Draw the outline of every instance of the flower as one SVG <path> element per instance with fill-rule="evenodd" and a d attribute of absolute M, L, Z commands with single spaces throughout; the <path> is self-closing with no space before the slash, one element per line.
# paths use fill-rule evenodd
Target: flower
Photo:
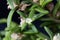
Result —
<path fill-rule="evenodd" d="M 24 36 L 25 38 L 25 35 L 20 33 L 13 33 L 11 36 L 12 39 L 15 40 L 21 40 Z"/>
<path fill-rule="evenodd" d="M 45 40 L 47 40 L 46 38 Z"/>
<path fill-rule="evenodd" d="M 30 24 L 32 21 L 32 19 L 30 18 L 26 18 L 26 23 Z"/>
<path fill-rule="evenodd" d="M 21 26 L 25 23 L 25 19 L 21 18 L 20 26 L 18 27 L 23 27 Z"/>
<path fill-rule="evenodd" d="M 27 19 L 22 18 L 20 19 L 21 21 L 19 27 L 22 27 L 23 24 L 26 23 L 30 24 L 32 21 L 32 19 L 30 18 L 25 18 Z"/>
<path fill-rule="evenodd" d="M 11 36 L 12 39 L 16 40 L 19 36 L 15 33 L 14 32 Z"/>
<path fill-rule="evenodd" d="M 33 0 L 33 2 L 37 3 L 39 0 Z"/>
<path fill-rule="evenodd" d="M 53 40 L 60 40 L 60 34 L 59 33 L 53 37 Z"/>

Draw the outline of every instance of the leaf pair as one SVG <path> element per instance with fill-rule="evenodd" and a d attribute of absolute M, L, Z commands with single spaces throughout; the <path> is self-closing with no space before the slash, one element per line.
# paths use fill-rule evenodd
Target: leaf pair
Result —
<path fill-rule="evenodd" d="M 50 29 L 45 26 L 44 28 L 46 32 L 47 32 L 50 37 L 51 40 L 53 39 L 53 35 L 52 31 L 48 30 Z"/>
<path fill-rule="evenodd" d="M 32 18 L 34 16 L 36 11 L 35 12 L 35 8 L 39 7 L 37 6 L 39 5 L 35 4 L 30 8 L 29 16 L 27 17 Z"/>
<path fill-rule="evenodd" d="M 12 9 L 13 9 L 20 4 L 20 0 L 7 0 L 7 3 L 11 10 Z"/>
<path fill-rule="evenodd" d="M 15 8 L 11 10 L 8 16 L 7 21 L 7 26 L 6 30 L 7 32 L 5 34 L 5 38 L 2 40 L 11 40 L 11 35 L 16 29 L 17 27 L 18 29 L 17 24 L 16 24 L 12 22 L 12 17 L 17 8 Z M 11 25 L 11 23 L 12 23 L 12 24 Z"/>
<path fill-rule="evenodd" d="M 30 28 L 32 28 L 27 31 L 23 32 L 25 34 L 33 34 L 38 33 L 38 31 L 36 27 L 32 24 L 29 25 Z"/>
<path fill-rule="evenodd" d="M 10 32 L 6 32 L 5 37 L 3 40 L 11 40 L 11 34 L 14 32 L 8 31 Z"/>
<path fill-rule="evenodd" d="M 57 0 L 57 2 L 54 8 L 53 13 L 54 18 L 55 17 L 57 12 L 60 7 L 60 0 Z"/>
<path fill-rule="evenodd" d="M 51 0 L 40 0 L 40 5 L 43 7 L 47 6 L 45 5 L 51 2 L 53 1 Z"/>
<path fill-rule="evenodd" d="M 37 36 L 38 37 L 37 40 L 46 40 L 44 39 L 50 40 L 50 38 L 44 34 L 42 33 L 38 33 Z"/>
<path fill-rule="evenodd" d="M 15 8 L 11 10 L 8 16 L 7 21 L 7 27 L 10 27 L 11 22 L 12 18 L 13 15 L 16 9 L 17 8 Z"/>
<path fill-rule="evenodd" d="M 16 11 L 21 17 L 26 18 L 26 14 L 25 14 L 22 12 L 18 10 Z"/>
<path fill-rule="evenodd" d="M 43 9 L 44 8 L 37 7 L 39 8 L 35 8 L 36 11 L 40 13 L 35 15 L 32 17 L 32 20 L 35 20 L 42 17 L 43 16 L 49 13 L 48 11 Z"/>

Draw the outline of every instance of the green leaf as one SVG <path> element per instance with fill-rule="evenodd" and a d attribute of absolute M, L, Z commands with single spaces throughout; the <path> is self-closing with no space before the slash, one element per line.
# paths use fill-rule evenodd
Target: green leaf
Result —
<path fill-rule="evenodd" d="M 26 18 L 26 14 L 25 14 L 22 12 L 18 10 L 17 11 L 17 12 L 21 17 Z"/>
<path fill-rule="evenodd" d="M 53 1 L 54 0 L 47 0 L 43 2 L 43 7 L 45 7 L 45 5 Z"/>
<path fill-rule="evenodd" d="M 35 36 L 31 36 L 33 35 L 30 36 L 31 40 L 36 40 Z"/>
<path fill-rule="evenodd" d="M 15 22 L 11 22 L 11 23 L 10 27 L 8 27 L 4 30 L 9 31 L 16 31 L 19 27 L 17 26 L 20 26 L 16 23 Z M 14 24 L 14 25 L 13 26 L 13 24 Z"/>
<path fill-rule="evenodd" d="M 58 29 L 60 29 L 60 24 L 57 25 Z"/>
<path fill-rule="evenodd" d="M 14 6 L 13 2 L 15 1 L 11 0 L 7 0 L 7 4 L 12 8 L 10 9 L 14 9 Z"/>
<path fill-rule="evenodd" d="M 36 27 L 32 24 L 29 24 L 29 26 L 31 29 L 27 31 L 23 32 L 23 33 L 27 34 L 31 34 L 38 33 L 38 31 Z"/>
<path fill-rule="evenodd" d="M 32 9 L 29 14 L 29 18 L 32 18 L 35 14 L 35 10 L 33 9 Z"/>
<path fill-rule="evenodd" d="M 35 4 L 30 8 L 29 18 L 32 18 L 35 14 L 35 8 L 39 5 Z"/>
<path fill-rule="evenodd" d="M 3 40 L 11 40 L 11 34 L 14 32 L 9 31 L 8 33 L 7 31 Z"/>
<path fill-rule="evenodd" d="M 40 5 L 43 7 L 47 6 L 45 5 L 51 2 L 53 1 L 51 0 L 40 0 Z"/>
<path fill-rule="evenodd" d="M 39 13 L 39 14 L 37 14 L 32 17 L 32 20 L 34 21 L 35 20 L 42 17 L 42 16 L 46 15 L 46 13 L 44 14 L 44 13 Z M 48 13 L 47 14 L 48 14 Z"/>
<path fill-rule="evenodd" d="M 7 3 L 10 8 L 10 9 L 14 9 L 16 6 L 17 8 L 20 3 L 20 0 L 7 0 Z"/>
<path fill-rule="evenodd" d="M 4 36 L 5 35 L 5 31 L 0 31 L 0 36 Z"/>
<path fill-rule="evenodd" d="M 10 27 L 11 23 L 12 17 L 16 9 L 17 8 L 15 8 L 11 10 L 8 16 L 7 21 L 7 27 Z"/>
<path fill-rule="evenodd" d="M 27 24 L 28 23 L 23 23 L 23 25 L 21 27 L 21 31 L 22 31 L 26 28 Z"/>
<path fill-rule="evenodd" d="M 50 13 L 46 10 L 43 10 L 45 9 L 38 7 L 40 8 L 35 8 L 36 11 L 42 13 L 46 13 L 44 14 Z"/>
<path fill-rule="evenodd" d="M 40 5 L 42 6 L 45 0 L 40 0 Z"/>
<path fill-rule="evenodd" d="M 15 4 L 19 5 L 20 4 L 20 0 L 14 0 Z"/>
<path fill-rule="evenodd" d="M 8 30 L 13 31 L 18 29 L 19 28 L 17 23 L 16 23 L 12 21 L 10 27 L 8 27 L 4 30 Z M 4 19 L 0 19 L 0 23 L 7 23 L 7 19 L 3 18 Z M 14 24 L 14 25 L 13 26 L 13 24 Z"/>
<path fill-rule="evenodd" d="M 3 18 L 1 20 L 0 18 L 0 23 L 7 23 L 7 19 Z"/>
<path fill-rule="evenodd" d="M 45 26 L 44 28 L 46 32 L 47 32 L 51 39 L 52 40 L 53 38 L 53 34 L 51 30 L 48 30 L 50 29 Z"/>
<path fill-rule="evenodd" d="M 49 12 L 41 8 L 36 8 L 34 9 L 40 13 L 35 15 L 32 17 L 32 19 L 33 21 L 49 13 Z"/>
<path fill-rule="evenodd" d="M 2 40 L 1 36 L 0 39 L 1 40 Z"/>
<path fill-rule="evenodd" d="M 42 18 L 39 20 L 44 21 L 54 21 L 54 18 Z"/>
<path fill-rule="evenodd" d="M 45 40 L 46 39 L 51 39 L 49 37 L 42 33 L 38 33 L 36 36 L 38 37 L 38 39 L 42 40 L 41 39 Z"/>
<path fill-rule="evenodd" d="M 29 30 L 22 33 L 26 34 L 34 34 L 36 33 L 32 30 Z"/>
<path fill-rule="evenodd" d="M 33 32 L 38 33 L 38 31 L 36 27 L 34 27 L 36 26 L 31 23 L 30 26 L 33 31 Z"/>
<path fill-rule="evenodd" d="M 60 6 L 60 0 L 58 0 L 54 8 L 53 13 L 54 18 L 55 17 L 58 10 Z"/>
<path fill-rule="evenodd" d="M 50 22 L 45 22 L 41 24 L 40 27 L 48 26 L 52 23 Z"/>
<path fill-rule="evenodd" d="M 37 4 L 33 4 L 33 6 L 29 9 L 32 10 L 34 9 L 39 6 Z"/>

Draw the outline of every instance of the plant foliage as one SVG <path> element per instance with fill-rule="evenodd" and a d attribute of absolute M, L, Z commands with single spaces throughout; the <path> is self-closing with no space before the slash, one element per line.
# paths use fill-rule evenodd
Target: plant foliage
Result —
<path fill-rule="evenodd" d="M 28 1 L 28 0 L 7 0 L 8 7 L 11 9 L 9 13 L 8 18 L 6 19 L 4 18 L 4 19 L 0 19 L 0 25 L 1 23 L 6 23 L 7 24 L 7 26 L 4 31 L 2 31 L 0 32 L 0 40 L 53 40 L 53 37 L 57 32 L 60 32 L 59 30 L 60 30 L 60 0 L 57 0 L 57 3 L 54 5 L 53 0 L 30 0 Z M 17 12 L 18 15 L 20 15 L 20 20 L 21 20 L 20 24 L 18 24 L 12 21 L 13 18 L 12 17 L 13 17 L 14 12 Z M 43 28 L 47 34 L 48 35 L 44 34 L 44 32 L 42 33 L 43 32 L 38 30 L 38 29 L 33 22 L 35 22 L 36 20 L 43 21 L 43 23 L 40 24 L 40 26 L 38 26 L 39 28 Z M 52 9 L 51 11 L 50 9 Z M 51 30 L 51 29 L 53 29 Z M 51 3 L 52 3 L 52 4 Z M 53 5 L 52 5 L 53 4 Z M 51 7 L 51 8 L 50 8 Z M 47 16 L 47 17 L 46 16 Z M 57 30 L 58 30 L 58 31 Z M 4 37 L 3 37 L 4 36 Z"/>

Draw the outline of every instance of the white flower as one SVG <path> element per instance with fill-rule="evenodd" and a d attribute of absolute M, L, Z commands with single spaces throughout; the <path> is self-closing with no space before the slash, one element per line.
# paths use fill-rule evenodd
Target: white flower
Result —
<path fill-rule="evenodd" d="M 25 35 L 20 33 L 13 33 L 11 36 L 12 39 L 15 40 L 21 40 L 24 36 L 25 38 Z"/>
<path fill-rule="evenodd" d="M 18 27 L 23 27 L 21 26 L 25 23 L 25 19 L 21 18 L 20 26 Z"/>
<path fill-rule="evenodd" d="M 15 33 L 14 32 L 11 36 L 12 39 L 16 40 L 19 36 Z"/>
<path fill-rule="evenodd" d="M 30 18 L 26 18 L 26 23 L 30 24 L 32 21 L 32 19 Z"/>
<path fill-rule="evenodd" d="M 21 18 L 21 21 L 19 27 L 22 27 L 24 23 L 26 23 L 30 24 L 32 21 L 32 19 L 30 18 L 25 18 L 27 19 Z"/>
<path fill-rule="evenodd" d="M 33 2 L 37 3 L 39 0 L 33 0 Z"/>
<path fill-rule="evenodd" d="M 60 40 L 60 34 L 59 33 L 53 37 L 53 40 Z"/>
<path fill-rule="evenodd" d="M 46 38 L 45 40 L 47 40 Z"/>

